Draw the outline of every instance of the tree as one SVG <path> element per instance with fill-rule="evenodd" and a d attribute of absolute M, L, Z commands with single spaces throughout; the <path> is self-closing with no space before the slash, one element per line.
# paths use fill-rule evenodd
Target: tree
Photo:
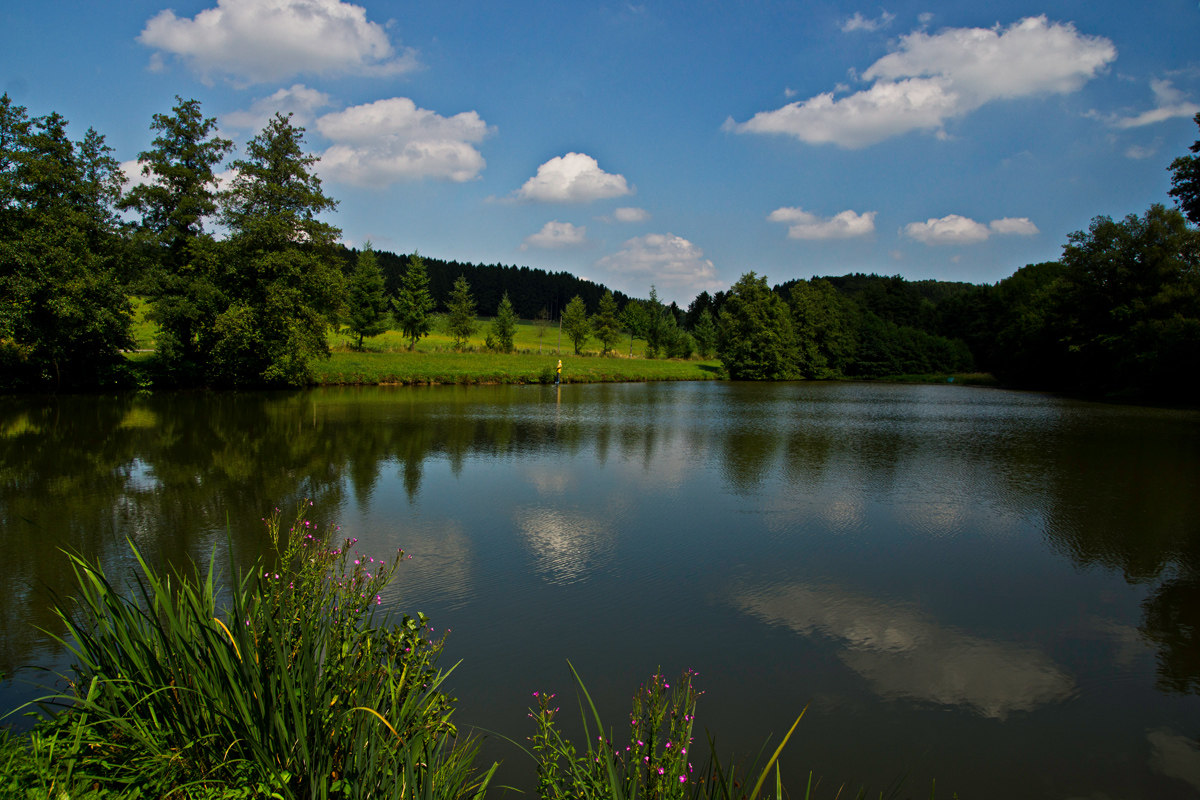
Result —
<path fill-rule="evenodd" d="M 670 313 L 659 300 L 655 286 L 651 285 L 649 300 L 644 305 L 646 316 L 645 336 L 647 341 L 646 356 L 655 359 L 666 344 L 665 338 L 667 322 L 666 317 Z"/>
<path fill-rule="evenodd" d="M 373 337 L 385 332 L 388 328 L 388 301 L 385 294 L 384 280 L 371 244 L 368 240 L 359 256 L 349 284 L 347 296 L 347 315 L 348 327 L 358 338 L 357 350 L 363 350 L 363 337 Z"/>
<path fill-rule="evenodd" d="M 561 317 L 562 326 L 566 330 L 568 337 L 573 341 L 575 354 L 579 356 L 581 347 L 589 338 L 591 331 L 591 327 L 584 302 L 580 296 L 576 295 L 567 305 Z"/>
<path fill-rule="evenodd" d="M 5 94 L 0 100 L 0 382 L 14 387 L 22 383 L 90 386 L 111 379 L 124 362 L 119 349 L 131 347 L 132 308 L 125 286 L 128 254 L 116 208 L 124 178 L 103 137 L 90 128 L 81 142 L 73 143 L 66 134 L 67 121 L 56 113 L 32 119 Z"/>
<path fill-rule="evenodd" d="M 758 278 L 753 271 L 743 275 L 731 289 L 724 303 L 721 313 L 718 353 L 731 378 L 742 380 L 780 380 L 793 378 L 796 372 L 796 350 L 790 314 L 782 299 L 768 288 L 766 277 Z"/>
<path fill-rule="evenodd" d="M 1200 232 L 1189 226 L 1180 211 L 1155 204 L 1140 218 L 1133 214 L 1118 222 L 1106 217 L 1095 217 L 1089 230 L 1070 234 L 1062 255 L 1063 279 L 1055 291 L 1053 311 L 1046 323 L 1062 343 L 1061 372 L 1074 386 L 1109 392 L 1123 391 L 1192 397 L 1196 384 L 1192 367 L 1200 350 Z"/>
<path fill-rule="evenodd" d="M 155 345 L 159 361 L 189 373 L 197 372 L 199 330 L 210 326 L 220 309 L 220 299 L 209 267 L 213 264 L 211 236 L 206 232 L 204 222 L 217 212 L 216 169 L 233 147 L 232 142 L 215 136 L 216 119 L 202 117 L 199 101 L 178 98 L 172 115 L 154 114 L 151 129 L 158 132 L 152 148 L 137 155 L 147 182 L 138 184 L 122 199 L 120 207 L 142 213 L 140 232 L 154 256 L 146 285 L 153 294 L 149 318 L 160 326 Z"/>
<path fill-rule="evenodd" d="M 415 251 L 409 259 L 402 285 L 396 297 L 392 302 L 397 323 L 402 333 L 409 341 L 409 351 L 413 350 L 417 341 L 421 338 L 428 335 L 432 327 L 432 313 L 435 306 L 435 302 L 429 290 L 429 279 L 423 258 Z"/>
<path fill-rule="evenodd" d="M 1200 155 L 1177 157 L 1168 168 L 1172 173 L 1172 187 L 1168 194 L 1175 198 L 1178 206 L 1190 221 L 1194 224 L 1200 225 Z M 1188 148 L 1192 154 L 1200 154 L 1200 139 Z M 1200 112 L 1193 118 L 1200 127 Z"/>
<path fill-rule="evenodd" d="M 704 358 L 709 358 L 715 349 L 717 341 L 717 328 L 708 308 L 702 308 L 693 332 L 698 352 Z"/>
<path fill-rule="evenodd" d="M 616 302 L 611 291 L 607 291 L 600 299 L 598 312 L 592 317 L 591 328 L 595 337 L 601 341 L 602 347 L 602 355 L 606 355 L 609 349 L 613 347 L 620 337 L 621 332 Z"/>
<path fill-rule="evenodd" d="M 544 306 L 537 314 L 534 320 L 534 324 L 536 329 L 539 345 L 539 356 L 542 352 L 542 343 L 550 323 L 550 313 Z"/>
<path fill-rule="evenodd" d="M 832 284 L 822 278 L 810 281 L 800 281 L 792 286 L 789 300 L 798 353 L 798 369 L 804 377 L 822 379 L 840 377 L 854 358 L 857 345 L 854 333 L 855 325 L 848 300 L 843 299 Z"/>
<path fill-rule="evenodd" d="M 447 331 L 454 340 L 456 348 L 461 350 L 466 344 L 475 331 L 476 327 L 475 314 L 476 308 L 475 303 L 470 294 L 470 287 L 464 277 L 459 277 L 455 282 L 447 303 L 448 314 L 447 321 Z"/>
<path fill-rule="evenodd" d="M 502 297 L 497 310 L 497 314 L 491 325 L 491 329 L 487 338 L 487 346 L 491 349 L 497 349 L 504 353 L 512 352 L 517 318 L 506 291 Z"/>
<path fill-rule="evenodd" d="M 648 321 L 646 309 L 643 303 L 638 300 L 631 300 L 626 305 L 621 314 L 621 322 L 625 330 L 630 336 L 630 356 L 632 359 L 634 339 L 637 336 L 644 336 Z"/>
<path fill-rule="evenodd" d="M 293 126 L 289 116 L 277 113 L 246 147 L 246 157 L 231 164 L 238 175 L 223 196 L 222 222 L 229 230 L 227 265 L 220 275 L 220 287 L 229 302 L 205 334 L 211 339 L 209 373 L 212 381 L 233 386 L 259 383 L 301 385 L 310 378 L 309 363 L 313 358 L 329 356 L 326 333 L 344 295 L 344 282 L 335 245 L 341 230 L 318 219 L 319 214 L 335 209 L 337 203 L 323 193 L 320 180 L 312 169 L 318 158 L 303 151 L 303 128 Z"/>

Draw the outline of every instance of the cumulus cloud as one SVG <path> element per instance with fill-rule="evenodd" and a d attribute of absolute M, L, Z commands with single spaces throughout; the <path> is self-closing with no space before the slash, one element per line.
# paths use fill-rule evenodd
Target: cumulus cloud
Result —
<path fill-rule="evenodd" d="M 987 240 L 992 234 L 1007 235 L 1033 235 L 1039 232 L 1037 227 L 1027 218 L 1002 218 L 985 225 L 969 218 L 954 214 L 938 219 L 932 218 L 924 222 L 912 222 L 900 229 L 903 235 L 929 245 L 951 245 L 974 244 Z"/>
<path fill-rule="evenodd" d="M 613 217 L 617 222 L 631 223 L 635 223 L 648 221 L 651 217 L 650 213 L 644 209 L 636 207 L 619 207 L 614 210 Z"/>
<path fill-rule="evenodd" d="M 1171 81 L 1163 79 L 1150 81 L 1156 103 L 1154 108 L 1131 117 L 1114 117 L 1110 119 L 1110 124 L 1117 128 L 1124 129 L 1140 127 L 1179 117 L 1192 117 L 1200 112 L 1200 105 L 1186 101 L 1184 93 L 1175 88 Z"/>
<path fill-rule="evenodd" d="M 881 13 L 879 17 L 875 19 L 866 18 L 859 12 L 855 12 L 853 16 L 848 19 L 842 24 L 841 29 L 844 32 L 850 32 L 858 30 L 873 32 L 888 26 L 895 19 L 895 15 L 887 12 L 881 9 Z"/>
<path fill-rule="evenodd" d="M 334 143 L 321 157 L 321 173 L 332 180 L 364 187 L 382 187 L 396 182 L 431 178 L 461 182 L 475 178 L 486 165 L 484 158 L 473 145 L 483 140 L 491 131 L 475 110 L 448 117 L 417 107 L 411 99 L 397 97 L 357 106 L 322 116 L 316 121 L 317 130 Z"/>
<path fill-rule="evenodd" d="M 874 219 L 877 212 L 868 212 L 858 214 L 852 210 L 843 211 L 831 217 L 821 217 L 798 208 L 781 207 L 772 212 L 767 218 L 771 222 L 789 223 L 788 238 L 812 240 L 842 239 L 868 235 L 874 231 Z"/>
<path fill-rule="evenodd" d="M 576 226 L 568 222 L 564 223 L 555 220 L 546 223 L 540 231 L 527 237 L 522 245 L 520 250 L 526 250 L 531 247 L 545 249 L 554 249 L 577 246 L 586 242 L 586 226 Z"/>
<path fill-rule="evenodd" d="M 171 9 L 163 10 L 148 21 L 137 41 L 158 51 L 151 65 L 161 66 L 161 52 L 175 55 L 207 82 L 215 76 L 224 76 L 239 82 L 256 83 L 275 81 L 300 73 L 329 75 L 344 74 L 387 76 L 411 71 L 417 67 L 416 53 L 409 48 L 397 53 L 382 25 L 367 20 L 365 8 L 337 0 L 218 0 L 217 6 L 200 11 L 194 18 L 177 17 Z"/>
<path fill-rule="evenodd" d="M 315 112 L 332 104 L 329 95 L 298 83 L 289 88 L 281 88 L 269 96 L 255 100 L 249 109 L 231 112 L 222 116 L 220 120 L 223 127 L 237 129 L 261 130 L 275 113 L 293 114 L 293 123 L 302 126 L 310 124 Z"/>
<path fill-rule="evenodd" d="M 869 88 L 836 100 L 832 91 L 756 115 L 742 124 L 728 119 L 723 128 L 739 133 L 771 133 L 791 135 L 809 144 L 833 143 L 845 148 L 861 148 L 910 131 L 921 130 L 941 132 L 944 123 L 996 100 L 1076 91 L 1116 58 L 1116 49 L 1108 39 L 1080 34 L 1071 23 L 1052 23 L 1044 16 L 1026 18 L 1006 28 L 955 28 L 929 34 L 919 29 L 900 38 L 897 48 L 864 71 L 861 78 L 874 82 Z"/>
<path fill-rule="evenodd" d="M 124 186 L 126 192 L 140 185 L 152 185 L 160 182 L 156 177 L 144 175 L 143 169 L 148 163 L 136 160 L 131 160 L 120 163 L 120 167 L 125 177 Z M 223 191 L 228 188 L 234 179 L 239 174 L 237 170 L 229 169 L 214 173 L 214 191 Z"/>
<path fill-rule="evenodd" d="M 600 258 L 596 266 L 627 280 L 627 285 L 636 284 L 641 286 L 656 285 L 666 297 L 677 300 L 692 296 L 704 290 L 716 290 L 726 285 L 717 279 L 717 273 L 711 260 L 705 259 L 703 250 L 684 238 L 668 233 L 664 234 L 649 234 L 627 240 L 619 252 Z"/>
<path fill-rule="evenodd" d="M 1001 218 L 1003 219 L 994 220 L 989 223 L 989 227 L 992 232 L 997 234 L 1032 235 L 1039 233 L 1039 229 L 1027 218 Z"/>
<path fill-rule="evenodd" d="M 622 175 L 607 173 L 600 169 L 596 160 L 582 153 L 570 152 L 561 157 L 555 157 L 538 167 L 536 175 L 530 178 L 515 194 L 517 199 L 533 202 L 561 202 L 582 203 L 634 194 L 635 189 L 629 186 Z"/>

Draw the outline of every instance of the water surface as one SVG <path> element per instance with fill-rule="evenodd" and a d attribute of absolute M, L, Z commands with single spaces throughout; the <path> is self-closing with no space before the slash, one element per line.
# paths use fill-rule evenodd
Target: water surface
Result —
<path fill-rule="evenodd" d="M 578 667 L 613 725 L 620 725 L 630 693 L 656 669 L 699 671 L 700 719 L 725 748 L 751 752 L 812 703 L 783 760 L 784 778 L 815 770 L 828 788 L 849 780 L 882 788 L 906 771 L 913 794 L 926 797 L 930 778 L 964 798 L 1174 798 L 1200 795 L 1200 413 L 1091 404 L 1041 395 L 964 387 L 804 383 L 760 385 L 729 382 L 541 387 L 348 388 L 286 393 L 4 399 L 0 406 L 0 670 L 24 680 L 36 666 L 64 667 L 49 598 L 71 593 L 62 547 L 96 556 L 117 572 L 130 568 L 126 537 L 161 560 L 226 560 L 226 530 L 241 563 L 264 548 L 263 515 L 307 497 L 318 521 L 335 521 L 367 551 L 412 553 L 386 600 L 399 611 L 423 611 L 452 632 L 447 649 L 461 720 L 523 741 L 534 689 L 573 694 L 567 658 Z M 496 742 L 488 754 L 505 760 L 506 782 L 525 783 L 532 773 L 515 747 Z M 20 680 L 0 685 L 0 699 L 7 708 L 29 693 Z"/>

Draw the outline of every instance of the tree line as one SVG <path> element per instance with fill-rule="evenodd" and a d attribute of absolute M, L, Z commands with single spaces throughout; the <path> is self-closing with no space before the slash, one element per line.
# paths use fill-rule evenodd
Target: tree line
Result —
<path fill-rule="evenodd" d="M 443 309 L 445 330 L 461 346 L 477 331 L 476 313 L 495 315 L 486 338 L 488 348 L 510 352 L 517 318 L 559 322 L 577 352 L 594 337 L 605 354 L 643 338 L 646 357 L 718 356 L 733 379 L 859 378 L 984 370 L 1015 386 L 1189 399 L 1196 385 L 1191 368 L 1200 348 L 1200 140 L 1170 166 L 1176 209 L 1160 205 L 1118 221 L 1103 216 L 1070 237 L 1058 261 L 1027 265 L 993 286 L 857 274 L 790 281 L 773 287 L 751 271 L 725 292 L 700 292 L 685 309 L 660 301 L 652 285 L 648 299 L 636 299 L 575 276 L 524 267 L 474 264 L 342 246 L 339 229 L 321 219 L 338 204 L 325 194 L 303 145 L 303 130 L 278 113 L 228 166 L 233 179 L 218 188 L 217 172 L 235 150 L 193 100 L 178 99 L 171 113 L 152 116 L 153 146 L 138 155 L 143 179 L 130 189 L 103 136 L 90 129 L 76 142 L 67 135 L 67 120 L 54 113 L 35 118 L 5 95 L 0 98 L 0 388 L 129 386 L 148 371 L 134 371 L 121 351 L 134 347 L 132 293 L 145 297 L 158 332 L 149 373 L 156 385 L 301 385 L 309 380 L 312 360 L 328 355 L 329 326 L 346 326 L 362 346 L 364 339 L 395 326 L 412 346 L 433 329 L 435 313 Z"/>

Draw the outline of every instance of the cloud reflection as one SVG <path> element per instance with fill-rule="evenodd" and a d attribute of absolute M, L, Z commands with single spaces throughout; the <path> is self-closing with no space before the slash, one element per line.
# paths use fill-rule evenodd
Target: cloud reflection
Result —
<path fill-rule="evenodd" d="M 551 583 L 566 584 L 582 580 L 593 567 L 613 551 L 615 537 L 610 527 L 601 521 L 576 511 L 534 507 L 526 507 L 515 510 L 514 520 L 518 528 L 522 531 L 535 554 L 538 570 L 549 575 Z"/>
<path fill-rule="evenodd" d="M 1200 790 L 1200 753 L 1195 742 L 1187 737 L 1176 734 L 1165 728 L 1148 732 L 1147 737 L 1152 747 L 1150 766 L 1158 773 L 1185 781 Z"/>
<path fill-rule="evenodd" d="M 799 584 L 740 589 L 732 597 L 735 606 L 772 624 L 783 625 L 803 635 L 823 634 L 844 643 L 838 658 L 868 681 L 875 692 L 886 699 L 908 698 L 944 705 L 965 706 L 984 716 L 1002 720 L 1014 712 L 1031 711 L 1044 704 L 1067 698 L 1075 686 L 1072 678 L 1041 652 L 1027 647 L 984 639 L 941 625 L 916 610 L 889 604 L 836 588 L 812 588 Z"/>

